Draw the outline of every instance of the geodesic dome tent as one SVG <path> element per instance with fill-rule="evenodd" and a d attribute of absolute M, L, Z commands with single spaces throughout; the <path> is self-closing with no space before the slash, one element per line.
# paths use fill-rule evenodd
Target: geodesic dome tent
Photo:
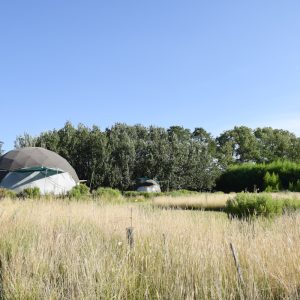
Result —
<path fill-rule="evenodd" d="M 139 192 L 161 192 L 161 190 L 160 186 L 157 181 L 150 179 L 145 179 L 141 178 L 137 188 L 138 193 Z"/>
<path fill-rule="evenodd" d="M 26 188 L 33 187 L 38 187 L 42 194 L 52 193 L 56 195 L 65 194 L 75 186 L 79 181 L 77 174 L 70 164 L 62 157 L 56 153 L 46 149 L 37 147 L 28 147 L 10 151 L 0 157 L 0 187 L 10 189 L 16 192 L 19 192 Z"/>

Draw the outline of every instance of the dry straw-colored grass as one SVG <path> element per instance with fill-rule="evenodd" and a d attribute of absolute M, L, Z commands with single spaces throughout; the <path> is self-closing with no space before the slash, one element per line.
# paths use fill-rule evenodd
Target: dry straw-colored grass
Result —
<path fill-rule="evenodd" d="M 153 199 L 152 204 L 161 208 L 197 209 L 201 209 L 216 210 L 225 206 L 227 200 L 232 198 L 237 194 L 231 193 L 233 194 L 211 193 L 200 193 L 202 194 L 176 197 L 166 196 L 157 197 Z"/>
<path fill-rule="evenodd" d="M 190 195 L 177 197 L 165 196 L 157 197 L 152 200 L 153 205 L 161 208 L 182 209 L 194 209 L 213 210 L 217 210 L 222 209 L 225 207 L 227 200 L 232 199 L 237 195 L 234 193 L 227 194 L 219 193 L 200 193 L 197 195 Z M 290 192 L 280 192 L 278 193 L 271 193 L 273 199 L 300 199 L 300 193 Z"/>
<path fill-rule="evenodd" d="M 229 221 L 224 214 L 199 211 L 171 210 L 163 210 L 139 204 L 125 205 L 100 205 L 94 202 L 24 201 L 15 201 L 5 200 L 0 202 L 0 299 L 275 299 L 288 298 L 295 299 L 300 297 L 300 249 L 299 245 L 300 233 L 300 215 L 283 216 L 272 221 L 258 220 L 252 223 L 235 220 Z M 231 241 L 238 253 L 245 285 L 240 284 L 229 246 Z M 131 207 L 135 237 L 135 248 L 131 252 L 127 245 L 125 230 L 130 224 Z"/>

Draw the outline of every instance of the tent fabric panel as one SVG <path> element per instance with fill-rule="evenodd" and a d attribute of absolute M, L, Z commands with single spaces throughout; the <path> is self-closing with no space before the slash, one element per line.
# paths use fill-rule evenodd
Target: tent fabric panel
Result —
<path fill-rule="evenodd" d="M 158 185 L 153 185 L 149 186 L 141 186 L 137 188 L 137 191 L 140 192 L 161 192 L 160 186 Z"/>
<path fill-rule="evenodd" d="M 76 183 L 70 174 L 66 172 L 52 175 L 50 176 L 45 176 L 44 172 L 36 171 L 31 172 L 9 172 L 0 183 L 0 187 L 10 189 L 18 193 L 22 191 L 23 189 L 28 188 L 38 187 L 42 195 L 45 194 L 50 194 L 58 195 L 65 194 L 74 187 Z"/>
<path fill-rule="evenodd" d="M 47 173 L 50 177 L 50 174 L 54 174 L 63 173 L 64 171 L 60 169 L 51 168 L 36 166 L 37 167 L 32 167 L 19 169 L 11 171 L 12 172 L 19 173 L 23 173 L 36 171 L 40 171 L 45 173 L 45 176 Z"/>

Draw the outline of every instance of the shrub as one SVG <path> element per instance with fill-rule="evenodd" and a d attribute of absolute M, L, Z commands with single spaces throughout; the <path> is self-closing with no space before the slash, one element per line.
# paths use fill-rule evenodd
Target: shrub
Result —
<path fill-rule="evenodd" d="M 289 182 L 289 186 L 288 190 L 294 192 L 300 192 L 300 180 L 298 179 L 295 183 L 291 182 Z"/>
<path fill-rule="evenodd" d="M 3 188 L 0 188 L 0 199 L 7 198 L 8 198 L 12 199 L 16 197 L 16 193 L 11 190 Z"/>
<path fill-rule="evenodd" d="M 110 188 L 101 187 L 92 193 L 94 197 L 104 198 L 110 200 L 115 200 L 120 199 L 122 195 L 120 191 L 118 189 L 114 189 Z"/>
<path fill-rule="evenodd" d="M 68 196 L 70 198 L 79 199 L 90 195 L 89 188 L 84 184 L 80 184 L 75 186 L 69 191 Z"/>
<path fill-rule="evenodd" d="M 225 210 L 228 215 L 239 218 L 251 218 L 256 216 L 273 217 L 278 214 L 282 214 L 283 210 L 284 200 L 274 200 L 270 194 L 261 194 L 239 193 L 234 199 L 230 199 L 227 201 Z M 288 207 L 288 201 L 286 205 Z"/>
<path fill-rule="evenodd" d="M 41 197 L 40 189 L 38 187 L 35 187 L 31 188 L 26 188 L 22 191 L 17 194 L 17 197 L 20 198 L 38 199 Z"/>
<path fill-rule="evenodd" d="M 279 176 L 273 172 L 271 175 L 268 171 L 267 171 L 264 177 L 264 183 L 265 191 L 268 192 L 275 192 L 279 191 L 280 182 L 279 180 Z"/>

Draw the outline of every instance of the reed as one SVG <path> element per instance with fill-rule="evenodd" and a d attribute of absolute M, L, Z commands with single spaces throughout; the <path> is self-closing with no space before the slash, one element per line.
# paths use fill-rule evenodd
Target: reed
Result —
<path fill-rule="evenodd" d="M 285 215 L 271 220 L 259 219 L 250 223 L 243 221 L 227 219 L 226 214 L 201 211 L 171 210 L 162 210 L 149 205 L 133 204 L 120 204 L 112 205 L 93 202 L 72 202 L 57 200 L 38 201 L 34 200 L 16 201 L 7 199 L 0 202 L 0 299 L 242 299 L 273 299 L 290 298 L 295 299 L 300 297 L 300 274 L 299 270 L 300 250 L 299 244 L 300 228 L 300 214 Z M 243 278 L 243 285 L 241 285 L 230 247 L 230 242 L 234 246 Z M 126 231 L 131 224 L 134 229 L 134 248 L 128 247 Z"/>

